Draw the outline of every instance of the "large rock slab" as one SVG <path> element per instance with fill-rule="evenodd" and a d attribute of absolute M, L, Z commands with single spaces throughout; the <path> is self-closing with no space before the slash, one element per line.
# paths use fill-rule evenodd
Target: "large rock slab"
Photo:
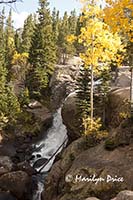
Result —
<path fill-rule="evenodd" d="M 125 190 L 126 191 L 122 191 L 116 196 L 115 200 L 133 200 L 133 191 Z"/>
<path fill-rule="evenodd" d="M 100 200 L 98 198 L 94 197 L 90 197 L 86 199 L 84 200 Z"/>
<path fill-rule="evenodd" d="M 0 192 L 0 200 L 18 200 L 16 198 L 12 196 L 9 192 Z"/>
<path fill-rule="evenodd" d="M 119 68 L 117 68 L 115 80 L 113 81 L 112 86 L 123 88 L 121 87 L 130 87 L 131 81 L 131 74 L 130 67 L 128 66 L 122 66 Z"/>
<path fill-rule="evenodd" d="M 119 192 L 126 189 L 133 190 L 133 182 L 130 180 L 133 180 L 133 142 L 129 145 L 123 147 L 119 147 L 111 151 L 107 151 L 104 147 L 104 142 L 94 147 L 89 147 L 85 150 L 86 143 L 79 139 L 71 144 L 65 151 L 62 156 L 61 160 L 55 163 L 46 180 L 45 190 L 42 196 L 42 199 L 53 200 L 57 199 L 58 200 L 84 200 L 89 196 L 93 196 L 103 200 L 111 199 L 115 197 L 117 194 Z M 85 177 L 87 179 L 81 179 Z M 55 172 L 58 171 L 58 173 Z"/>
<path fill-rule="evenodd" d="M 10 172 L 12 170 L 13 164 L 11 160 L 8 156 L 0 156 L 0 175 Z"/>
<path fill-rule="evenodd" d="M 108 100 L 106 105 L 105 114 L 105 124 L 111 128 L 115 128 L 119 126 L 126 117 L 130 116 L 130 107 L 129 103 L 130 97 L 130 88 L 128 87 L 126 88 L 116 88 L 110 91 L 108 95 Z M 76 103 L 77 99 L 76 94 L 76 92 L 72 92 L 74 93 L 70 93 L 68 97 L 65 100 L 63 104 L 62 110 L 62 114 L 63 122 L 66 126 L 68 130 L 68 134 L 70 141 L 77 139 L 81 134 L 80 132 L 81 130 L 81 124 L 79 120 L 79 114 L 78 109 Z M 101 116 L 100 112 L 102 111 L 98 108 L 97 109 L 97 115 Z"/>
<path fill-rule="evenodd" d="M 127 117 L 130 115 L 130 107 L 129 103 L 130 99 L 130 89 L 129 87 L 126 87 L 122 88 L 116 88 L 109 92 L 108 96 L 108 100 L 106 108 L 106 123 L 111 127 L 115 127 L 119 126 L 122 121 Z"/>
<path fill-rule="evenodd" d="M 31 181 L 29 177 L 26 172 L 20 171 L 16 171 L 14 172 L 10 172 L 5 174 L 0 177 L 0 187 L 2 190 L 9 191 L 10 191 L 12 195 L 13 194 L 16 198 L 21 199 L 26 192 L 28 191 L 29 187 L 30 183 L 31 184 L 30 180 Z"/>
<path fill-rule="evenodd" d="M 51 125 L 52 124 L 53 116 L 51 112 L 47 107 L 43 105 L 39 102 L 34 100 L 32 100 L 30 104 L 25 108 L 25 112 L 23 112 L 21 117 L 18 120 L 15 131 L 17 136 L 19 137 L 27 135 L 31 135 L 31 138 L 34 135 L 38 135 L 43 129 L 43 132 L 47 130 Z"/>
<path fill-rule="evenodd" d="M 55 70 L 52 76 L 49 86 L 51 89 L 51 106 L 53 110 L 54 110 L 60 107 L 60 106 L 64 100 L 70 93 L 74 91 L 76 87 L 76 83 L 78 75 L 79 75 L 79 70 L 81 63 L 81 59 L 78 57 L 72 57 L 74 58 L 70 59 L 66 65 L 56 65 Z"/>
<path fill-rule="evenodd" d="M 67 127 L 69 140 L 72 141 L 78 138 L 79 136 L 80 138 L 80 130 L 79 115 L 76 103 L 76 92 L 72 92 L 74 93 L 70 93 L 70 94 L 66 99 L 63 104 L 62 110 L 62 114 L 63 122 L 66 126 Z"/>

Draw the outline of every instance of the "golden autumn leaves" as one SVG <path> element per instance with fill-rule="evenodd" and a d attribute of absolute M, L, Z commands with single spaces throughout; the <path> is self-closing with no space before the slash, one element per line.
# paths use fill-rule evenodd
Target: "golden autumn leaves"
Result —
<path fill-rule="evenodd" d="M 128 41 L 132 42 L 133 36 L 132 37 L 133 29 L 133 4 L 132 0 L 122 0 L 110 1 L 104 2 L 104 9 L 101 9 L 100 2 L 93 0 L 92 1 L 82 0 L 83 6 L 82 11 L 82 15 L 80 20 L 84 25 L 80 31 L 80 35 L 76 37 L 77 36 L 71 35 L 66 38 L 71 43 L 76 40 L 83 45 L 85 50 L 80 56 L 84 63 L 86 68 L 91 69 L 91 81 L 90 104 L 90 116 L 85 116 L 83 119 L 83 125 L 85 129 L 85 134 L 90 134 L 91 130 L 95 132 L 100 128 L 100 120 L 94 118 L 93 113 L 93 83 L 94 76 L 100 74 L 101 71 L 108 70 L 111 62 L 115 62 L 119 67 L 124 57 L 123 55 L 125 51 L 126 43 Z"/>

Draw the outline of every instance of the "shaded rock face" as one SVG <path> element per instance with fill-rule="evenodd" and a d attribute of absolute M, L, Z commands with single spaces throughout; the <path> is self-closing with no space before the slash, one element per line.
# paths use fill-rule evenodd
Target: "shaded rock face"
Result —
<path fill-rule="evenodd" d="M 106 125 L 112 128 L 114 128 L 120 125 L 123 120 L 130 114 L 130 107 L 129 103 L 130 95 L 130 88 L 117 88 L 114 90 L 110 91 L 109 95 L 108 96 L 108 101 L 106 106 L 105 119 Z M 68 130 L 68 134 L 70 141 L 77 139 L 80 135 L 80 133 L 81 125 L 79 121 L 79 116 L 78 109 L 76 103 L 76 92 L 73 92 L 67 97 L 63 104 L 62 110 L 62 114 L 63 122 L 66 126 Z M 100 112 L 97 108 L 97 113 L 100 117 Z"/>
<path fill-rule="evenodd" d="M 32 100 L 30 104 L 25 108 L 25 110 L 20 117 L 17 122 L 14 129 L 11 132 L 13 136 L 13 132 L 15 132 L 15 138 L 18 137 L 18 140 L 20 140 L 19 138 L 26 137 L 24 136 L 31 137 L 31 138 L 40 135 L 40 132 L 43 131 L 43 132 L 45 131 L 51 126 L 53 118 L 51 111 L 46 107 L 39 102 L 34 100 Z"/>
<path fill-rule="evenodd" d="M 126 189 L 133 190 L 133 182 L 130 180 L 133 180 L 133 142 L 129 145 L 123 147 L 119 147 L 111 151 L 107 151 L 104 147 L 104 142 L 94 147 L 88 148 L 82 138 L 75 141 L 65 150 L 62 156 L 61 160 L 54 164 L 51 171 L 48 176 L 46 181 L 45 190 L 42 195 L 42 199 L 53 200 L 84 200 L 89 197 L 95 197 L 104 200 L 110 199 L 115 197 L 118 192 Z M 89 181 L 81 181 L 84 177 L 89 179 Z M 86 146 L 87 150 L 84 150 Z"/>
<path fill-rule="evenodd" d="M 12 195 L 19 199 L 24 198 L 24 196 L 29 188 L 30 181 L 29 177 L 25 172 L 21 171 L 17 171 L 15 172 L 10 172 L 5 174 L 1 176 L 0 177 L 0 188 L 5 191 L 10 191 Z"/>
<path fill-rule="evenodd" d="M 18 200 L 10 194 L 9 195 L 9 191 L 8 193 L 4 192 L 0 192 L 0 200 Z"/>
<path fill-rule="evenodd" d="M 59 108 L 63 101 L 66 97 L 68 95 L 75 90 L 76 86 L 76 82 L 79 72 L 79 68 L 81 64 L 81 59 L 78 57 L 74 57 L 73 59 L 69 60 L 67 64 L 65 65 L 56 65 L 55 71 L 52 77 L 49 85 L 51 89 L 51 106 L 53 110 Z"/>
<path fill-rule="evenodd" d="M 63 105 L 62 110 L 62 114 L 63 122 L 66 126 L 67 127 L 69 140 L 72 141 L 78 138 L 79 136 L 80 138 L 80 129 L 79 116 L 77 107 L 76 102 L 76 93 L 74 92 L 70 94 L 64 102 Z"/>
<path fill-rule="evenodd" d="M 63 186 L 65 182 L 64 181 L 65 174 L 67 171 L 71 166 L 74 160 L 79 154 L 81 152 L 86 148 L 86 140 L 85 142 L 84 138 L 78 138 L 80 139 L 74 141 L 73 143 L 69 145 L 67 149 L 65 149 L 63 154 L 61 156 L 61 160 L 57 161 L 53 166 L 49 174 L 48 178 L 46 178 L 45 183 L 45 188 L 46 188 L 42 194 L 42 200 L 47 199 L 47 200 L 51 200 L 56 199 L 58 195 L 56 194 L 61 193 L 61 189 L 63 192 Z"/>
<path fill-rule="evenodd" d="M 111 131 L 110 132 L 109 136 L 105 142 L 105 145 L 106 149 L 110 149 L 109 150 L 117 148 L 119 146 L 123 146 L 128 145 L 133 143 L 133 120 L 131 119 L 126 119 L 126 120 L 122 122 L 118 128 L 114 129 Z"/>
<path fill-rule="evenodd" d="M 33 101 L 29 104 L 29 108 L 27 110 L 28 112 L 33 114 L 35 119 L 35 122 L 39 122 L 37 123 L 41 126 L 39 127 L 43 127 L 43 130 L 47 130 L 47 128 L 49 128 L 51 126 L 53 117 L 52 118 L 52 114 L 49 109 L 44 106 L 39 102 L 35 101 Z"/>
<path fill-rule="evenodd" d="M 8 156 L 0 156 L 0 176 L 5 173 L 10 172 L 12 170 L 13 164 L 11 160 Z"/>
<path fill-rule="evenodd" d="M 128 101 L 129 103 L 130 97 L 130 88 L 128 87 L 126 88 L 116 88 L 116 89 L 111 91 L 108 96 L 108 100 L 106 112 L 106 123 L 111 127 L 116 127 L 120 125 L 120 124 L 123 120 L 125 118 L 129 115 L 130 111 L 130 107 Z"/>
<path fill-rule="evenodd" d="M 121 87 L 119 88 L 126 87 L 130 87 L 131 80 L 131 76 L 130 67 L 128 66 L 124 66 L 119 68 L 118 67 L 116 77 L 112 84 L 112 86 L 117 87 Z"/>

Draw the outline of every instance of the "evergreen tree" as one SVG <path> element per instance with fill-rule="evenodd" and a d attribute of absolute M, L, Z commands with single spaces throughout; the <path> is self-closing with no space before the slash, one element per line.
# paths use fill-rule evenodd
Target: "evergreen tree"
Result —
<path fill-rule="evenodd" d="M 27 84 L 31 95 L 34 95 L 34 97 L 39 96 L 45 91 L 45 89 L 48 85 L 50 77 L 53 72 L 56 59 L 56 54 L 55 45 L 52 28 L 52 22 L 49 9 L 47 0 L 39 0 L 38 19 L 38 23 L 36 24 L 34 34 L 32 40 L 32 44 L 30 49 L 29 60 L 32 66 L 32 67 L 27 78 Z"/>
<path fill-rule="evenodd" d="M 69 55 L 73 55 L 75 52 L 75 50 L 73 44 L 70 44 L 67 40 L 67 36 L 70 35 L 70 31 L 69 27 L 70 28 L 68 19 L 69 19 L 67 12 L 65 12 L 62 20 L 59 27 L 59 32 L 57 46 L 58 44 L 58 54 L 59 62 L 63 63 L 64 64 L 66 63 L 66 59 L 67 60 Z"/>
<path fill-rule="evenodd" d="M 57 41 L 59 33 L 59 28 L 60 20 L 59 15 L 59 11 L 56 11 L 56 8 L 54 8 L 52 14 L 52 28 L 54 35 L 55 42 L 57 43 Z"/>
<path fill-rule="evenodd" d="M 35 25 L 34 19 L 31 13 L 27 18 L 24 23 L 24 26 L 22 34 L 22 41 L 21 48 L 21 52 L 25 52 L 29 53 L 29 51 L 31 47 L 31 41 L 33 36 Z"/>
<path fill-rule="evenodd" d="M 15 32 L 15 37 L 14 35 L 15 39 L 14 37 L 15 43 L 15 47 L 16 51 L 20 53 L 21 51 L 21 29 L 17 29 Z"/>
<path fill-rule="evenodd" d="M 5 56 L 4 39 L 4 18 L 3 14 L 0 18 L 0 128 L 2 128 L 4 127 L 9 123 L 13 122 L 17 116 L 17 114 L 20 110 L 19 104 L 17 98 L 13 93 L 13 91 L 7 80 L 7 69 L 5 65 Z"/>
<path fill-rule="evenodd" d="M 81 66 L 79 75 L 77 81 L 77 105 L 81 119 L 90 114 L 90 86 L 91 82 L 90 75 L 90 69 L 83 66 Z"/>
<path fill-rule="evenodd" d="M 9 14 L 6 22 L 5 33 L 5 40 L 6 50 L 5 48 L 6 54 L 6 59 L 5 57 L 6 61 L 6 65 L 9 71 L 8 76 L 11 76 L 9 75 L 11 67 L 12 59 L 15 49 L 14 34 L 14 32 L 12 24 L 13 23 L 12 18 L 12 12 L 10 9 Z"/>
<path fill-rule="evenodd" d="M 77 18 L 75 8 L 73 11 L 72 10 L 68 19 L 69 26 L 69 30 L 70 34 L 74 34 L 75 35 L 76 34 L 77 22 Z"/>
<path fill-rule="evenodd" d="M 74 34 L 78 37 L 81 33 L 81 28 L 85 26 L 85 21 L 81 22 L 83 21 L 80 20 L 83 15 L 83 14 L 84 13 L 80 14 L 77 20 L 76 29 L 76 34 Z M 76 40 L 74 44 L 76 51 L 76 52 L 79 56 L 79 52 L 80 53 L 85 51 L 85 49 L 82 43 L 80 43 Z"/>
<path fill-rule="evenodd" d="M 5 61 L 5 40 L 4 25 L 5 13 L 4 8 L 0 14 L 0 57 L 1 63 L 2 61 L 4 62 L 0 64 L 4 65 L 3 64 Z"/>

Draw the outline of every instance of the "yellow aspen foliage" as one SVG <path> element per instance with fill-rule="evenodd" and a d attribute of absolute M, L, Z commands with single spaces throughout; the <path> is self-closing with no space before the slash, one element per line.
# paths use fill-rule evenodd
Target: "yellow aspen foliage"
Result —
<path fill-rule="evenodd" d="M 99 133 L 101 132 L 99 131 L 101 127 L 100 119 L 95 119 L 94 114 L 94 102 L 93 98 L 94 88 L 94 80 L 95 75 L 98 75 L 103 70 L 109 70 L 109 66 L 111 62 L 114 62 L 120 65 L 123 58 L 121 53 L 125 52 L 124 51 L 124 46 L 122 43 L 121 37 L 117 31 L 114 32 L 106 22 L 104 22 L 104 16 L 105 14 L 103 9 L 101 9 L 100 4 L 97 3 L 99 2 L 94 0 L 90 1 L 84 0 L 83 3 L 83 7 L 82 11 L 83 13 L 80 20 L 81 22 L 85 22 L 85 26 L 81 28 L 80 32 L 82 33 L 78 36 L 78 42 L 83 44 L 82 45 L 86 48 L 85 49 L 84 53 L 81 53 L 80 56 L 83 62 L 85 67 L 90 69 L 91 76 L 90 97 L 90 116 L 84 116 L 83 121 L 83 126 L 85 131 L 85 135 Z M 72 36 L 71 40 L 74 38 Z"/>
<path fill-rule="evenodd" d="M 86 5 L 86 12 L 85 10 L 83 17 L 82 15 L 82 19 L 86 20 L 86 26 L 82 28 L 81 29 L 81 33 L 78 39 L 78 42 L 83 44 L 84 45 L 86 49 L 85 53 L 80 54 L 81 57 L 84 62 L 87 66 L 89 66 L 93 65 L 95 70 L 99 67 L 99 63 L 106 63 L 106 65 L 113 61 L 118 62 L 119 65 L 122 59 L 118 52 L 123 52 L 124 50 L 124 45 L 122 45 L 122 42 L 120 36 L 116 33 L 112 32 L 110 28 L 103 20 L 104 19 L 99 16 L 103 16 L 103 11 L 100 7 L 93 5 L 88 5 L 88 8 Z"/>
<path fill-rule="evenodd" d="M 102 139 L 107 137 L 108 136 L 108 132 L 105 130 L 100 130 L 100 129 L 102 126 L 101 119 L 99 118 L 95 119 L 97 118 L 95 118 L 92 120 L 89 116 L 84 118 L 83 119 L 84 133 L 87 137 L 88 135 L 93 137 L 95 139 Z"/>
<path fill-rule="evenodd" d="M 129 40 L 127 41 L 133 42 L 133 1 L 131 0 L 118 0 L 112 1 L 114 0 L 108 0 L 107 3 L 107 5 L 104 10 L 104 19 L 106 23 L 110 26 L 112 31 L 121 33 L 123 35 Z"/>
<path fill-rule="evenodd" d="M 27 62 L 29 55 L 29 54 L 25 52 L 23 53 L 18 53 L 16 50 L 15 52 L 12 59 L 12 64 L 15 65 L 16 64 L 21 65 L 25 65 Z"/>
<path fill-rule="evenodd" d="M 69 35 L 68 34 L 67 38 L 66 38 L 69 43 L 71 44 L 78 38 L 73 34 Z"/>

